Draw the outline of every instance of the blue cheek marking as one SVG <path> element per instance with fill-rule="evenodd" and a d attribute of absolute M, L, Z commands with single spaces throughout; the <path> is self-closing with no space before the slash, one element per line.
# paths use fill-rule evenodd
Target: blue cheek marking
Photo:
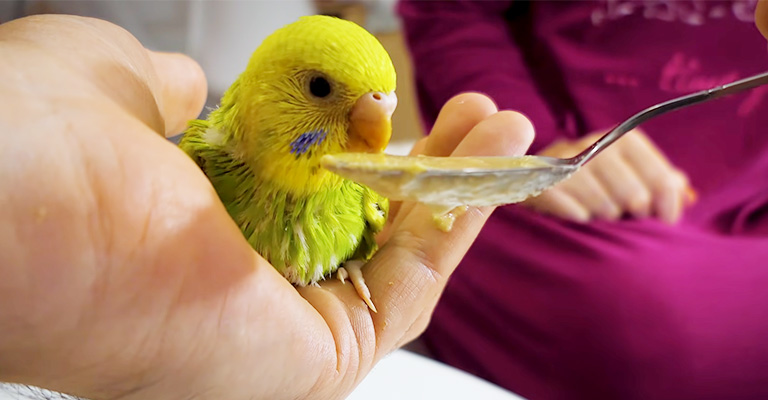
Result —
<path fill-rule="evenodd" d="M 321 144 L 325 139 L 327 135 L 326 131 L 322 129 L 317 129 L 302 134 L 290 144 L 291 148 L 290 153 L 298 156 L 303 154 L 307 152 L 311 147 Z"/>

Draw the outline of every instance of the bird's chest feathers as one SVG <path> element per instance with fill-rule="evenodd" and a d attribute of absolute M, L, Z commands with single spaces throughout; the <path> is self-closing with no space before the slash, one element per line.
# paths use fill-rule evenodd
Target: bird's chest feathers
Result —
<path fill-rule="evenodd" d="M 206 170 L 224 203 L 252 247 L 295 284 L 305 284 L 316 281 L 338 268 L 339 264 L 351 257 L 360 245 L 367 227 L 363 206 L 363 187 L 319 167 L 319 146 L 328 141 L 321 132 L 315 132 L 298 138 L 287 144 L 267 141 L 273 136 L 263 136 L 261 140 L 222 150 L 229 153 L 229 157 L 219 157 L 211 159 Z M 273 150 L 257 152 L 251 156 L 232 150 L 239 148 Z"/>
<path fill-rule="evenodd" d="M 294 283 L 303 284 L 316 281 L 338 268 L 339 264 L 349 258 L 360 244 L 366 225 L 363 213 L 362 188 L 350 182 L 343 182 L 308 196 L 297 196 L 269 182 L 256 182 L 251 193 L 244 193 L 230 212 L 251 245 Z"/>

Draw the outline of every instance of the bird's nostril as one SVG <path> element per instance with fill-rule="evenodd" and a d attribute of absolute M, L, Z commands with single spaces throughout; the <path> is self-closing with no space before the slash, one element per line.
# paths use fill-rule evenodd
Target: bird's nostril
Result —
<path fill-rule="evenodd" d="M 374 99 L 378 101 L 378 100 L 382 100 L 382 97 L 380 93 L 374 93 L 373 96 Z"/>

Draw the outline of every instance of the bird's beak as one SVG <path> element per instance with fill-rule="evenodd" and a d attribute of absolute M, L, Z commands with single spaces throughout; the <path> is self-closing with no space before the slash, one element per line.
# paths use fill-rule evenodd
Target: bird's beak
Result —
<path fill-rule="evenodd" d="M 391 116 L 397 106 L 397 98 L 394 92 L 387 94 L 380 92 L 369 92 L 358 99 L 352 108 L 350 114 L 350 126 L 348 134 L 348 141 L 346 150 L 350 152 L 362 152 L 375 153 L 382 152 L 387 146 L 391 136 Z"/>

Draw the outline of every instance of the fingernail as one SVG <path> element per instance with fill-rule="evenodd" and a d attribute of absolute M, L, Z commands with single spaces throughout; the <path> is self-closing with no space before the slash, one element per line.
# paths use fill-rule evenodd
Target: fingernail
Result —
<path fill-rule="evenodd" d="M 581 223 L 585 223 L 590 221 L 590 214 L 586 212 L 582 213 L 583 212 L 574 212 L 568 216 L 568 220 L 569 219 L 575 222 Z"/>
<path fill-rule="evenodd" d="M 685 204 L 687 205 L 691 205 L 697 201 L 698 199 L 698 194 L 696 190 L 692 187 L 691 186 L 687 186 L 685 192 Z"/>

